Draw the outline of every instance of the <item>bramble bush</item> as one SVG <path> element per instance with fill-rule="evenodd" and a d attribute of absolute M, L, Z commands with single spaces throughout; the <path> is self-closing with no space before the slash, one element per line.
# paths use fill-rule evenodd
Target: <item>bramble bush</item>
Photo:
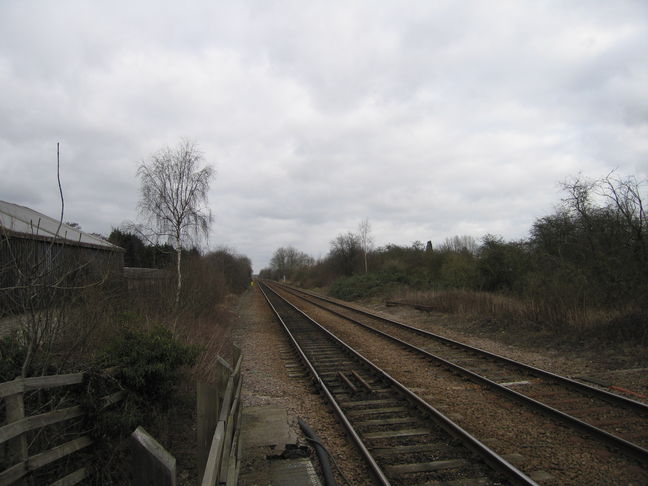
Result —
<path fill-rule="evenodd" d="M 194 364 L 198 355 L 198 351 L 195 347 L 186 345 L 176 340 L 170 330 L 162 326 L 158 326 L 149 331 L 134 329 L 126 329 L 116 337 L 114 341 L 109 345 L 103 356 L 104 365 L 118 367 L 115 377 L 121 385 L 125 389 L 131 394 L 135 394 L 142 402 L 163 405 L 167 404 L 172 397 L 182 366 Z"/>
<path fill-rule="evenodd" d="M 168 412 L 176 398 L 176 390 L 181 380 L 182 367 L 195 364 L 198 353 L 197 348 L 181 343 L 166 327 L 158 326 L 150 330 L 126 328 L 122 323 L 122 328 L 99 356 L 94 366 L 87 371 L 79 401 L 85 412 L 84 427 L 95 441 L 92 484 L 105 485 L 128 483 L 128 452 L 126 439 L 137 426 L 142 425 L 156 433 L 168 419 Z M 125 399 L 110 407 L 105 407 L 103 397 L 119 389 L 126 391 Z"/>

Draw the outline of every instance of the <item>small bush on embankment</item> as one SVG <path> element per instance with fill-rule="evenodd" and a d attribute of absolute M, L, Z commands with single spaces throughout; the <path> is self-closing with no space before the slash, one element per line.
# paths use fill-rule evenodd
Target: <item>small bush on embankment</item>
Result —
<path fill-rule="evenodd" d="M 96 442 L 95 484 L 124 484 L 128 478 L 127 437 L 141 424 L 153 435 L 159 439 L 161 434 L 166 434 L 170 423 L 174 419 L 173 406 L 184 399 L 178 391 L 183 379 L 182 372 L 185 367 L 195 364 L 198 353 L 197 348 L 182 343 L 165 327 L 157 326 L 150 330 L 134 329 L 123 329 L 98 357 L 96 368 L 87 373 L 83 406 L 87 412 L 86 425 Z M 101 398 L 119 387 L 127 393 L 125 399 L 111 407 L 105 409 Z M 110 376 L 100 370 L 111 369 Z"/>
<path fill-rule="evenodd" d="M 159 326 L 149 331 L 126 329 L 109 345 L 103 357 L 104 365 L 117 367 L 115 377 L 124 388 L 144 404 L 155 404 L 159 407 L 165 406 L 173 396 L 174 389 L 179 377 L 182 366 L 194 364 L 199 351 L 194 347 L 179 342 L 167 328 Z"/>
<path fill-rule="evenodd" d="M 329 294 L 333 297 L 345 300 L 354 300 L 365 299 L 384 295 L 401 287 L 415 287 L 420 285 L 420 280 L 415 273 L 408 273 L 397 270 L 383 270 L 383 271 L 340 278 L 333 282 L 329 289 Z"/>
<path fill-rule="evenodd" d="M 89 358 L 84 364 L 85 374 L 82 384 L 40 390 L 36 393 L 26 393 L 24 399 L 25 412 L 28 416 L 79 405 L 84 412 L 83 419 L 50 426 L 29 439 L 31 450 L 38 452 L 60 445 L 61 436 L 75 437 L 89 434 L 94 440 L 94 446 L 68 459 L 71 468 L 91 463 L 95 471 L 89 483 L 100 485 L 127 484 L 130 464 L 127 449 L 129 435 L 141 424 L 156 438 L 167 438 L 171 424 L 177 421 L 177 404 L 186 402 L 187 394 L 192 400 L 194 393 L 177 393 L 178 388 L 183 386 L 183 371 L 197 361 L 197 348 L 184 344 L 166 328 L 159 326 L 146 330 L 139 327 L 131 328 L 121 324 L 105 348 L 92 363 Z M 12 380 L 20 374 L 28 351 L 17 334 L 0 339 L 0 382 Z M 63 470 L 48 466 L 35 472 L 34 484 L 48 484 L 60 478 Z M 43 361 L 37 358 L 26 371 L 30 377 L 37 373 L 56 374 L 56 368 L 43 366 Z M 104 398 L 119 390 L 125 391 L 125 398 L 107 407 Z M 47 359 L 44 363 L 51 364 L 53 360 Z M 130 325 L 137 324 L 129 320 Z"/>

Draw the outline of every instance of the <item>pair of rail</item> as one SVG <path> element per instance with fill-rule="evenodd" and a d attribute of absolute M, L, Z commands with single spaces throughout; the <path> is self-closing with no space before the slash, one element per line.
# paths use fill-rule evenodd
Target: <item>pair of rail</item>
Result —
<path fill-rule="evenodd" d="M 357 446 L 380 485 L 407 484 L 419 480 L 428 484 L 432 481 L 450 481 L 461 478 L 465 480 L 472 479 L 477 484 L 536 485 L 536 483 L 387 373 L 375 367 L 372 363 L 289 303 L 267 286 L 261 285 L 261 289 L 308 371 Z"/>
<path fill-rule="evenodd" d="M 373 319 L 378 319 L 395 326 L 400 326 L 416 333 L 432 338 L 456 349 L 461 349 L 496 362 L 520 367 L 527 373 L 536 377 L 542 377 L 570 388 L 589 397 L 602 397 L 603 401 L 615 403 L 622 407 L 631 409 L 647 418 L 648 405 L 582 384 L 573 380 L 526 365 L 443 337 L 376 315 L 306 291 L 280 286 L 284 290 L 308 296 L 308 301 L 325 309 L 330 312 L 367 328 L 427 356 L 440 362 L 444 367 L 453 368 L 474 381 L 482 383 L 520 401 L 530 404 L 538 410 L 551 415 L 602 440 L 628 455 L 637 459 L 643 464 L 648 463 L 648 452 L 641 446 L 590 424 L 514 390 L 515 383 L 501 384 L 486 377 L 431 354 L 425 351 L 365 324 L 344 314 L 331 309 L 331 305 L 340 306 Z M 526 482 L 518 483 L 518 470 L 510 481 L 514 484 L 534 484 Z M 495 465 L 495 469 L 502 469 L 501 463 Z M 503 469 L 507 469 L 509 465 L 504 464 Z M 327 304 L 317 303 L 314 299 Z M 486 457 L 492 451 L 487 450 Z M 339 381 L 344 381 L 339 376 Z"/>

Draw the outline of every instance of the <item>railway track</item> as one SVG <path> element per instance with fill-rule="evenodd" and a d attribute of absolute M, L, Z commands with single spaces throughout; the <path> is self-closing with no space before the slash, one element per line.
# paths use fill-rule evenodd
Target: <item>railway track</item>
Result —
<path fill-rule="evenodd" d="M 380 485 L 454 485 L 461 486 L 512 485 L 535 485 L 535 482 L 397 381 L 374 365 L 264 284 L 260 288 L 301 358 L 367 461 Z"/>
<path fill-rule="evenodd" d="M 643 403 L 590 386 L 459 342 L 371 313 L 307 291 L 281 286 L 285 290 L 327 311 L 385 337 L 432 359 L 442 366 L 498 391 L 593 436 L 627 455 L 640 461 L 644 466 L 648 465 L 648 405 Z"/>

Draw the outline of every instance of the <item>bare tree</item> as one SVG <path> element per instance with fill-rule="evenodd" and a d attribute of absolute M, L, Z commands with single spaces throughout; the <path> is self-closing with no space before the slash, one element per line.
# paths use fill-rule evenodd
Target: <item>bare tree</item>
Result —
<path fill-rule="evenodd" d="M 367 254 L 371 249 L 373 245 L 373 239 L 371 235 L 371 226 L 368 219 L 366 218 L 360 222 L 358 229 L 358 233 L 361 247 L 363 252 L 364 258 L 364 263 L 365 273 L 368 273 L 368 269 Z"/>
<path fill-rule="evenodd" d="M 579 176 L 562 184 L 563 189 L 567 192 L 568 196 L 563 199 L 563 206 L 567 213 L 578 218 L 586 231 L 590 249 L 594 253 L 597 248 L 597 233 L 603 220 L 608 219 L 610 224 L 614 219 L 618 224 L 618 228 L 626 235 L 626 243 L 634 247 L 637 254 L 643 261 L 648 261 L 648 246 L 646 242 L 646 234 L 648 227 L 648 218 L 644 204 L 645 196 L 642 196 L 646 183 L 638 180 L 633 176 L 623 178 L 615 175 L 613 170 L 605 177 L 599 180 L 592 180 Z"/>
<path fill-rule="evenodd" d="M 600 181 L 600 194 L 605 197 L 620 217 L 623 222 L 630 237 L 634 241 L 641 256 L 644 260 L 648 259 L 648 245 L 646 242 L 646 238 L 648 230 L 648 215 L 644 206 L 644 199 L 642 196 L 642 191 L 645 186 L 645 181 L 639 181 L 633 176 L 623 178 L 613 177 L 611 173 Z"/>
<path fill-rule="evenodd" d="M 278 280 L 280 279 L 293 278 L 297 272 L 314 264 L 314 259 L 305 253 L 298 250 L 291 246 L 283 247 L 276 249 L 270 261 L 270 267 L 274 274 L 274 278 Z"/>
<path fill-rule="evenodd" d="M 473 254 L 477 253 L 479 246 L 475 238 L 469 235 L 456 235 L 451 238 L 446 238 L 444 242 L 440 245 L 439 250 L 443 251 L 460 253 L 461 252 L 467 252 Z"/>
<path fill-rule="evenodd" d="M 348 231 L 347 233 L 338 235 L 335 239 L 330 242 L 330 249 L 328 259 L 334 271 L 341 275 L 350 276 L 354 274 L 357 268 L 362 252 L 362 248 L 360 242 L 360 237 L 356 234 Z"/>
<path fill-rule="evenodd" d="M 150 161 L 140 163 L 137 173 L 141 183 L 141 193 L 139 208 L 141 215 L 148 218 L 148 223 L 143 226 L 157 238 L 165 238 L 174 245 L 176 252 L 177 282 L 175 301 L 175 308 L 179 306 L 182 283 L 181 261 L 183 244 L 195 236 L 202 234 L 207 235 L 212 218 L 210 209 L 206 206 L 209 185 L 215 170 L 210 166 L 201 167 L 204 161 L 203 155 L 194 142 L 183 140 L 177 146 L 165 148 L 150 157 Z"/>

